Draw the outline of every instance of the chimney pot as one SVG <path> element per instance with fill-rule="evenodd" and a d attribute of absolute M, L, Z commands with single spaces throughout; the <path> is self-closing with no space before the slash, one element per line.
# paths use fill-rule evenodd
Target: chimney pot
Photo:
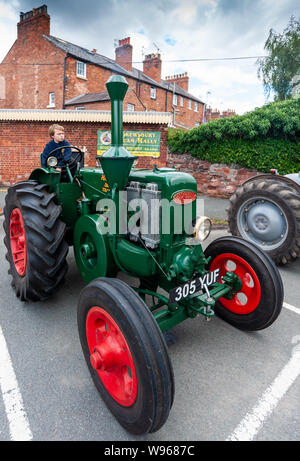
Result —
<path fill-rule="evenodd" d="M 154 80 L 159 83 L 161 82 L 161 64 L 162 66 L 161 55 L 158 53 L 153 53 L 145 56 L 145 58 L 143 62 L 143 73 Z"/>
<path fill-rule="evenodd" d="M 166 79 L 167 80 L 171 82 L 175 83 L 186 91 L 188 92 L 189 78 L 187 72 L 179 74 L 175 74 L 172 76 L 167 76 Z"/>
<path fill-rule="evenodd" d="M 50 17 L 47 12 L 47 5 L 43 5 L 37 8 L 33 8 L 32 10 L 25 13 L 20 11 L 20 20 L 17 25 L 18 31 L 18 39 L 27 39 L 32 40 L 34 34 L 35 36 L 50 35 Z"/>
<path fill-rule="evenodd" d="M 118 47 L 115 50 L 115 59 L 118 64 L 123 67 L 127 70 L 131 72 L 132 70 L 132 52 L 133 48 L 131 44 L 130 43 L 130 37 L 127 37 L 123 39 L 120 39 L 118 43 L 119 43 Z"/>

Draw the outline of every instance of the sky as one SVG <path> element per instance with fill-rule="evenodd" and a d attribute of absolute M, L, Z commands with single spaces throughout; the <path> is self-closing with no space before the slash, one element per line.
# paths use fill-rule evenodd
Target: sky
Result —
<path fill-rule="evenodd" d="M 200 99 L 214 109 L 225 110 L 230 109 L 242 114 L 271 101 L 266 99 L 261 81 L 257 77 L 257 59 L 215 61 L 214 59 L 265 56 L 264 45 L 271 28 L 277 32 L 282 33 L 292 15 L 300 19 L 300 0 L 84 0 L 0 0 L 0 63 L 16 39 L 20 12 L 27 12 L 46 3 L 51 19 L 51 35 L 55 36 L 88 49 L 97 49 L 98 53 L 114 59 L 115 55 L 114 46 L 116 41 L 129 36 L 133 47 L 133 66 L 142 70 L 142 61 L 145 54 L 160 52 L 162 60 L 162 78 L 172 75 L 187 72 L 189 77 L 189 92 Z M 170 61 L 186 60 L 183 62 L 170 62 Z M 210 61 L 198 61 L 202 59 L 210 59 Z"/>

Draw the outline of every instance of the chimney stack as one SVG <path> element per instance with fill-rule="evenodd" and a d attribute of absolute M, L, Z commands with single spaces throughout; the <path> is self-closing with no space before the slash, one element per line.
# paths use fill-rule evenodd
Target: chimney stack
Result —
<path fill-rule="evenodd" d="M 158 53 L 151 53 L 153 54 L 146 55 L 144 60 L 143 63 L 143 73 L 154 80 L 159 83 L 161 82 L 161 65 L 162 67 L 161 55 Z"/>
<path fill-rule="evenodd" d="M 47 12 L 47 6 L 43 4 L 40 8 L 35 8 L 27 13 L 20 12 L 20 20 L 17 25 L 18 33 L 18 39 L 23 41 L 32 39 L 32 35 L 40 35 L 38 36 L 46 35 L 50 35 L 50 17 Z"/>
<path fill-rule="evenodd" d="M 185 72 L 185 73 L 173 75 L 174 76 L 167 76 L 166 79 L 169 82 L 175 83 L 186 91 L 188 92 L 189 84 L 189 78 L 187 74 L 187 72 Z"/>
<path fill-rule="evenodd" d="M 119 44 L 115 51 L 116 61 L 118 64 L 127 70 L 131 72 L 132 70 L 132 54 L 133 48 L 131 44 L 130 43 L 130 37 L 128 37 L 121 40 L 119 40 Z"/>

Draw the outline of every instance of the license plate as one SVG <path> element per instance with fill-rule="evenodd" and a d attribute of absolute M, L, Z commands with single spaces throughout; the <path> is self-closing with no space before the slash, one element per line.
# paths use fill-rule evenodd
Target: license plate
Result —
<path fill-rule="evenodd" d="M 172 303 L 178 302 L 187 297 L 191 296 L 201 290 L 205 290 L 209 286 L 219 281 L 220 279 L 220 269 L 216 269 L 213 271 L 208 272 L 202 277 L 196 277 L 195 279 L 185 282 L 185 284 L 179 286 L 169 291 L 169 301 L 172 305 Z"/>

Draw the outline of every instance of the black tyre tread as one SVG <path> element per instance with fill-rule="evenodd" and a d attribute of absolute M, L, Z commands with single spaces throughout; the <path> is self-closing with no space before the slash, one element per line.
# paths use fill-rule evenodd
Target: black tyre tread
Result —
<path fill-rule="evenodd" d="M 147 305 L 133 289 L 129 287 L 126 283 L 119 279 L 110 279 L 110 282 L 117 288 L 119 288 L 123 295 L 127 298 L 129 303 L 136 307 L 136 314 L 142 323 L 146 318 L 151 325 L 152 335 L 150 335 L 150 339 L 152 342 L 151 348 L 158 348 L 158 353 L 163 355 L 163 365 L 166 361 L 168 366 L 164 366 L 164 373 L 168 375 L 165 379 L 165 383 L 167 387 L 164 391 L 168 400 L 165 408 L 160 409 L 165 413 L 158 418 L 156 423 L 153 427 L 150 432 L 156 432 L 166 421 L 174 400 L 175 389 L 174 382 L 174 375 L 172 366 L 168 351 L 167 345 L 159 327 Z"/>
<path fill-rule="evenodd" d="M 260 180 L 255 178 L 251 181 L 245 184 L 240 186 L 230 198 L 230 204 L 227 210 L 228 214 L 228 222 L 230 234 L 241 237 L 241 235 L 238 229 L 236 217 L 238 210 L 242 204 L 248 197 L 249 193 L 255 193 L 255 191 L 268 195 L 273 194 L 273 201 L 277 196 L 285 205 L 290 210 L 294 220 L 295 228 L 295 232 L 291 239 L 292 240 L 288 248 L 284 245 L 271 251 L 266 251 L 275 262 L 277 265 L 284 265 L 296 259 L 300 256 L 300 197 L 296 190 L 290 185 L 278 178 L 274 177 L 274 181 L 268 179 Z"/>
<path fill-rule="evenodd" d="M 168 416 L 173 401 L 174 393 L 174 381 L 173 372 L 166 344 L 157 324 L 148 308 L 138 295 L 125 283 L 117 279 L 112 279 L 104 277 L 93 280 L 87 287 L 82 290 L 80 297 L 78 313 L 78 325 L 82 347 L 84 351 L 86 347 L 86 341 L 81 327 L 85 322 L 84 312 L 80 307 L 86 295 L 94 290 L 104 290 L 110 297 L 110 299 L 117 299 L 122 306 L 123 310 L 128 322 L 130 321 L 134 339 L 143 351 L 143 355 L 147 364 L 144 368 L 144 372 L 148 375 L 153 387 L 154 405 L 153 419 L 146 415 L 143 419 L 143 428 L 137 425 L 135 421 L 129 422 L 122 416 L 120 406 L 116 405 L 111 408 L 109 403 L 110 398 L 103 394 L 99 391 L 104 401 L 108 407 L 115 415 L 121 425 L 125 427 L 128 431 L 137 434 L 141 434 L 157 431 L 165 422 Z M 97 382 L 99 379 L 94 375 L 88 360 L 87 363 L 98 390 Z"/>
<path fill-rule="evenodd" d="M 4 213 L 5 217 L 3 225 L 6 234 L 4 241 L 7 250 L 6 257 L 10 264 L 9 272 L 13 278 L 12 284 L 16 291 L 17 296 L 23 301 L 39 301 L 48 298 L 59 286 L 63 281 L 68 268 L 66 258 L 68 251 L 68 246 L 64 239 L 66 226 L 59 218 L 61 211 L 61 207 L 55 204 L 56 195 L 47 191 L 49 186 L 30 180 L 18 183 L 9 188 L 5 201 Z M 14 207 L 19 208 L 22 214 L 26 233 L 27 259 L 27 269 L 24 276 L 20 277 L 15 270 L 10 248 L 10 214 Z"/>
<path fill-rule="evenodd" d="M 214 241 L 206 248 L 205 253 L 206 257 L 217 250 L 220 249 L 220 254 L 224 252 L 224 244 L 228 246 L 228 251 L 234 252 L 234 247 L 239 246 L 250 250 L 254 259 L 258 267 L 262 268 L 261 280 L 264 284 L 269 276 L 270 291 L 266 294 L 266 298 L 261 300 L 259 306 L 253 313 L 245 315 L 241 315 L 232 313 L 226 309 L 218 302 L 215 304 L 215 313 L 229 323 L 242 330 L 254 331 L 264 329 L 270 326 L 278 317 L 282 309 L 284 296 L 284 289 L 281 277 L 277 268 L 271 258 L 257 246 L 251 242 L 235 236 L 220 237 Z M 269 313 L 268 317 L 260 319 L 256 317 L 258 308 L 263 309 L 263 305 L 271 305 L 271 297 L 273 297 L 273 310 Z"/>
<path fill-rule="evenodd" d="M 52 199 L 56 198 L 56 194 L 54 193 L 50 193 L 46 195 L 44 199 L 40 202 L 41 207 L 46 208 L 48 206 Z"/>

